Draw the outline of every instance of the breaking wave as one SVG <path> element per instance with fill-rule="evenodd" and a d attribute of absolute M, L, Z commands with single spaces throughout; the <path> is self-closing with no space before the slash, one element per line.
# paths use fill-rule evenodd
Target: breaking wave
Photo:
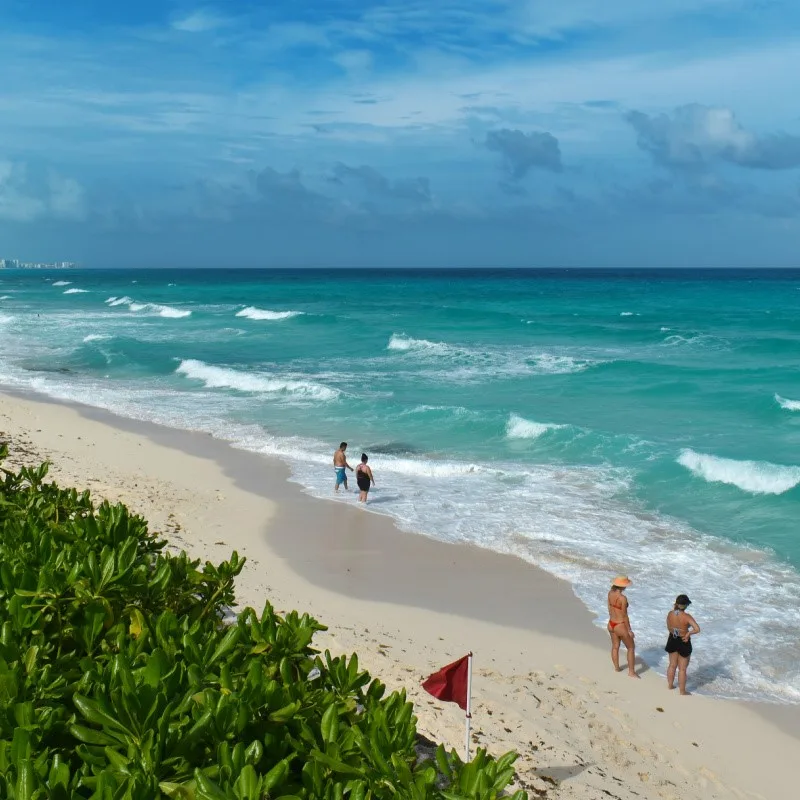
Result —
<path fill-rule="evenodd" d="M 246 372 L 210 365 L 200 360 L 188 359 L 180 362 L 175 372 L 191 379 L 200 381 L 208 388 L 230 389 L 246 393 L 288 395 L 314 400 L 327 401 L 336 399 L 340 394 L 338 390 L 311 381 L 291 379 L 275 376 L 262 372 Z"/>
<path fill-rule="evenodd" d="M 77 288 L 72 288 L 64 291 L 63 294 L 68 295 L 74 294 L 89 293 L 89 290 Z M 57 285 L 56 283 L 52 285 Z"/>
<path fill-rule="evenodd" d="M 745 460 L 742 461 L 697 453 L 690 449 L 684 449 L 677 459 L 679 463 L 696 475 L 711 483 L 722 483 L 735 486 L 747 492 L 758 494 L 782 494 L 794 488 L 800 481 L 800 467 Z"/>
<path fill-rule="evenodd" d="M 393 333 L 387 345 L 387 350 L 415 355 L 420 359 L 438 364 L 444 361 L 448 362 L 447 374 L 440 373 L 438 378 L 459 382 L 468 382 L 492 376 L 507 377 L 542 374 L 571 374 L 579 372 L 602 362 L 596 360 L 577 358 L 570 355 L 545 352 L 532 352 L 528 347 L 514 347 L 510 348 L 490 347 L 480 349 L 410 337 L 405 334 Z"/>
<path fill-rule="evenodd" d="M 541 423 L 529 420 L 512 413 L 509 417 L 506 427 L 506 437 L 509 439 L 535 439 L 552 430 L 556 430 L 565 427 L 562 425 Z"/>
<path fill-rule="evenodd" d="M 251 306 L 249 306 L 236 313 L 236 317 L 242 317 L 254 320 L 278 321 L 292 318 L 303 314 L 303 312 L 290 310 L 288 311 L 276 311 L 261 309 Z"/>
<path fill-rule="evenodd" d="M 435 342 L 423 339 L 417 339 L 401 334 L 392 334 L 388 343 L 387 348 L 389 350 L 406 352 L 407 351 L 423 351 L 427 353 L 438 354 L 442 355 L 453 354 L 464 351 L 441 342 Z"/>
<path fill-rule="evenodd" d="M 192 311 L 187 309 L 178 309 L 174 307 L 166 305 L 151 303 L 137 303 L 127 296 L 121 297 L 109 297 L 105 302 L 110 306 L 114 307 L 127 305 L 130 311 L 134 313 L 144 311 L 154 313 L 161 317 L 178 319 L 191 316 Z"/>
<path fill-rule="evenodd" d="M 775 394 L 775 400 L 780 406 L 782 408 L 789 411 L 800 411 L 800 401 L 788 399 Z"/>
<path fill-rule="evenodd" d="M 57 281 L 52 284 L 55 287 L 67 286 L 71 284 L 73 282 L 69 281 L 65 281 L 61 280 L 62 281 Z"/>
<path fill-rule="evenodd" d="M 91 334 L 84 337 L 83 342 L 88 343 L 95 341 L 99 341 L 111 339 L 113 337 L 108 334 Z"/>

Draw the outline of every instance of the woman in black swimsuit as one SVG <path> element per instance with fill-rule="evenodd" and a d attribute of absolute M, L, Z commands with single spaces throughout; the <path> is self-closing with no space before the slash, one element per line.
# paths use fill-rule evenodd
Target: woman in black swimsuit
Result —
<path fill-rule="evenodd" d="M 357 484 L 359 489 L 359 502 L 367 503 L 368 494 L 370 487 L 375 485 L 374 477 L 371 469 L 368 465 L 368 456 L 365 454 L 361 454 L 361 463 L 357 465 L 355 472 Z"/>
<path fill-rule="evenodd" d="M 686 612 L 686 608 L 692 603 L 686 594 L 682 594 L 677 597 L 672 611 L 667 615 L 666 624 L 669 634 L 665 650 L 669 655 L 669 664 L 667 672 L 668 689 L 673 689 L 676 670 L 678 673 L 678 682 L 680 694 L 687 695 L 686 687 L 687 671 L 692 651 L 691 637 L 699 633 L 701 629 L 692 616 Z"/>

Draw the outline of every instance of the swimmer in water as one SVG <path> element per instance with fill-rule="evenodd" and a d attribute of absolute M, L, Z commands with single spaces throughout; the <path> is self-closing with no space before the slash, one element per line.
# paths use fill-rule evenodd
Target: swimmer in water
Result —
<path fill-rule="evenodd" d="M 347 469 L 353 470 L 347 462 L 345 453 L 347 448 L 347 442 L 341 442 L 338 450 L 334 453 L 333 460 L 333 465 L 336 473 L 335 488 L 335 492 L 339 492 L 339 486 L 343 484 L 346 492 L 348 490 L 348 486 L 346 472 Z"/>
<path fill-rule="evenodd" d="M 375 485 L 374 477 L 371 469 L 368 465 L 368 456 L 365 454 L 361 454 L 361 463 L 357 465 L 355 472 L 357 483 L 359 490 L 359 502 L 367 503 L 368 494 L 371 486 Z"/>

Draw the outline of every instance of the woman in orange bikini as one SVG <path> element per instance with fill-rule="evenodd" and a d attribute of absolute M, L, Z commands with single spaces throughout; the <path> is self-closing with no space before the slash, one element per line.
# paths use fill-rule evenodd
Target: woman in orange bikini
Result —
<path fill-rule="evenodd" d="M 611 657 L 614 667 L 617 672 L 621 671 L 619 660 L 619 651 L 621 643 L 625 645 L 627 653 L 628 676 L 635 678 L 639 677 L 635 671 L 635 652 L 634 635 L 630 625 L 628 613 L 628 601 L 624 593 L 625 589 L 633 582 L 625 576 L 619 576 L 614 579 L 608 595 L 608 605 L 609 617 L 608 630 L 611 637 Z"/>

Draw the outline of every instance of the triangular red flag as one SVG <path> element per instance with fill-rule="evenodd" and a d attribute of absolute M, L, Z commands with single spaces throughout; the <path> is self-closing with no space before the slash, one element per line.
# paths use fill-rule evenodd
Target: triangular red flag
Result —
<path fill-rule="evenodd" d="M 455 702 L 463 710 L 467 711 L 467 700 L 469 661 L 470 656 L 467 655 L 432 674 L 422 683 L 422 687 L 431 695 L 446 702 Z"/>

